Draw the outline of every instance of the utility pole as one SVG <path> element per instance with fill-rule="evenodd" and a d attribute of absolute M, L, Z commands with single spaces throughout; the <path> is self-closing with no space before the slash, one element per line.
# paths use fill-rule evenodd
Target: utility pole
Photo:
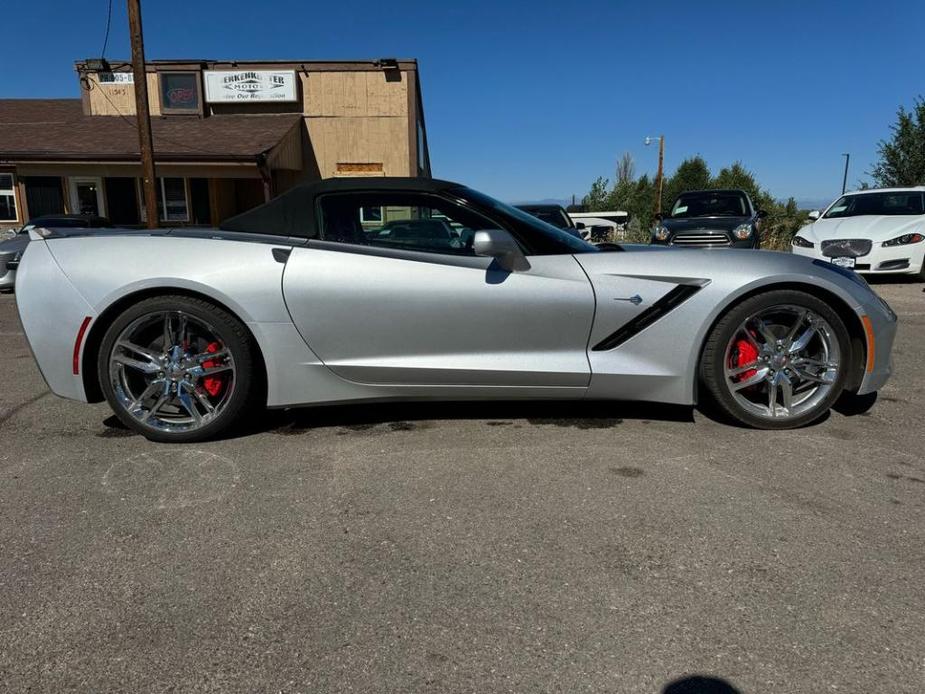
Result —
<path fill-rule="evenodd" d="M 145 205 L 147 228 L 153 229 L 158 227 L 159 213 L 157 203 L 153 147 L 145 64 L 140 0 L 127 0 L 131 44 L 136 113 L 142 168 L 142 182 Z"/>
<path fill-rule="evenodd" d="M 654 206 L 654 216 L 657 217 L 661 211 L 661 206 L 663 186 L 663 168 L 664 146 L 664 134 L 658 137 L 659 146 L 658 165 L 656 179 L 657 194 Z M 650 137 L 646 137 L 643 143 L 647 146 L 655 141 L 656 138 Z"/>
<path fill-rule="evenodd" d="M 845 157 L 845 163 L 843 180 L 842 193 L 843 194 L 845 193 L 847 180 L 849 163 L 850 159 L 850 153 L 844 153 L 841 155 Z"/>

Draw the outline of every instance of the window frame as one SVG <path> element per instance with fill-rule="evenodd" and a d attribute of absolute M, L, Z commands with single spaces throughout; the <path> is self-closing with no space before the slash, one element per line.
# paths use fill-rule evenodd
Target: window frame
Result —
<path fill-rule="evenodd" d="M 0 178 L 6 176 L 10 177 L 10 188 L 0 188 L 0 196 L 8 196 L 12 198 L 13 210 L 15 217 L 8 219 L 0 218 L 0 223 L 20 222 L 20 207 L 18 197 L 16 173 L 4 171 L 0 173 Z"/>
<path fill-rule="evenodd" d="M 163 115 L 191 115 L 202 116 L 204 112 L 203 99 L 203 91 L 201 75 L 200 71 L 188 70 L 164 70 L 158 72 L 158 93 L 160 110 Z M 164 89 L 165 77 L 174 75 L 190 75 L 194 78 L 194 82 L 196 90 L 197 102 L 195 109 L 179 108 L 173 108 L 165 105 L 165 93 Z"/>
<path fill-rule="evenodd" d="M 189 178 L 177 176 L 155 177 L 155 181 L 160 193 L 160 197 L 158 213 L 158 222 L 171 223 L 189 223 L 191 218 L 190 213 L 190 199 Z M 166 192 L 163 183 L 165 179 L 178 179 L 183 181 L 185 208 L 186 216 L 182 219 L 166 219 Z M 145 223 L 147 220 L 147 211 L 145 207 L 145 198 L 142 180 L 141 178 L 136 178 L 136 189 L 138 197 L 138 206 L 140 222 Z"/>
<path fill-rule="evenodd" d="M 391 195 L 400 196 L 413 196 L 425 199 L 431 199 L 448 207 L 460 208 L 469 214 L 483 218 L 493 226 L 487 228 L 510 231 L 506 225 L 502 225 L 497 219 L 456 199 L 430 191 L 391 189 L 389 190 L 364 189 L 360 190 L 336 191 L 327 192 L 317 195 L 314 200 L 316 228 L 316 239 L 334 245 L 344 246 L 351 249 L 363 248 L 420 254 L 421 253 L 448 258 L 467 258 L 480 257 L 473 253 L 460 253 L 444 252 L 440 250 L 415 247 L 405 248 L 398 246 L 344 242 L 325 238 L 325 220 L 323 206 L 324 201 L 330 198 L 350 196 L 358 197 L 374 195 L 387 197 Z M 515 240 L 526 254 L 523 244 L 519 238 L 512 233 Z M 377 205 L 360 205 L 357 207 L 373 207 Z M 384 209 L 391 206 L 385 204 L 380 206 Z M 428 205 L 415 205 L 415 207 L 423 207 Z M 393 205 L 400 208 L 406 205 Z"/>

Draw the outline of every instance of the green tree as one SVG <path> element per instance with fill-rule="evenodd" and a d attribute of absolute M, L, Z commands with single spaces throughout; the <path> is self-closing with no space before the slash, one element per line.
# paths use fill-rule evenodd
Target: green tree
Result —
<path fill-rule="evenodd" d="M 583 197 L 582 204 L 588 211 L 601 211 L 607 209 L 608 191 L 607 193 L 608 180 L 602 177 L 600 177 L 594 181 L 588 194 Z"/>
<path fill-rule="evenodd" d="M 663 188 L 662 207 L 663 211 L 668 211 L 676 198 L 685 191 L 707 189 L 712 187 L 712 176 L 706 162 L 701 155 L 697 155 L 681 162 L 674 174 L 665 180 Z"/>
<path fill-rule="evenodd" d="M 879 161 L 869 173 L 879 187 L 899 187 L 925 184 L 925 101 L 920 97 L 915 100 L 912 111 L 907 111 L 901 105 L 897 113 L 897 121 L 889 127 L 893 134 L 889 140 L 881 140 L 878 145 Z"/>

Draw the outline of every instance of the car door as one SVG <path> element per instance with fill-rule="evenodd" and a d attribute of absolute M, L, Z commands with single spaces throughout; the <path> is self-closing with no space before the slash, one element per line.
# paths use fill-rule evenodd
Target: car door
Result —
<path fill-rule="evenodd" d="M 565 398 L 572 389 L 583 392 L 591 378 L 586 350 L 594 313 L 594 296 L 588 278 L 571 254 L 531 256 L 528 271 L 506 272 L 492 259 L 473 255 L 472 239 L 476 230 L 500 226 L 494 221 L 434 194 L 393 192 L 379 193 L 348 192 L 323 195 L 318 205 L 322 238 L 292 250 L 284 272 L 283 291 L 294 323 L 313 352 L 340 377 L 359 383 L 451 387 L 468 387 L 517 388 L 561 388 Z"/>

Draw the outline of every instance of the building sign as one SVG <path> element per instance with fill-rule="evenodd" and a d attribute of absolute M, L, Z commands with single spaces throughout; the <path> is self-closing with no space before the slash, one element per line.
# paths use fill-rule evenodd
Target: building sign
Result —
<path fill-rule="evenodd" d="M 162 108 L 165 112 L 170 111 L 199 111 L 199 91 L 197 74 L 188 72 L 160 72 L 162 97 Z"/>
<path fill-rule="evenodd" d="M 295 70 L 274 71 L 258 70 L 244 70 L 240 71 L 204 71 L 206 100 L 215 103 L 246 102 L 270 102 L 274 101 L 287 102 L 297 101 Z"/>
<path fill-rule="evenodd" d="M 130 72 L 101 72 L 99 75 L 99 82 L 102 84 L 134 84 L 134 75 Z"/>

